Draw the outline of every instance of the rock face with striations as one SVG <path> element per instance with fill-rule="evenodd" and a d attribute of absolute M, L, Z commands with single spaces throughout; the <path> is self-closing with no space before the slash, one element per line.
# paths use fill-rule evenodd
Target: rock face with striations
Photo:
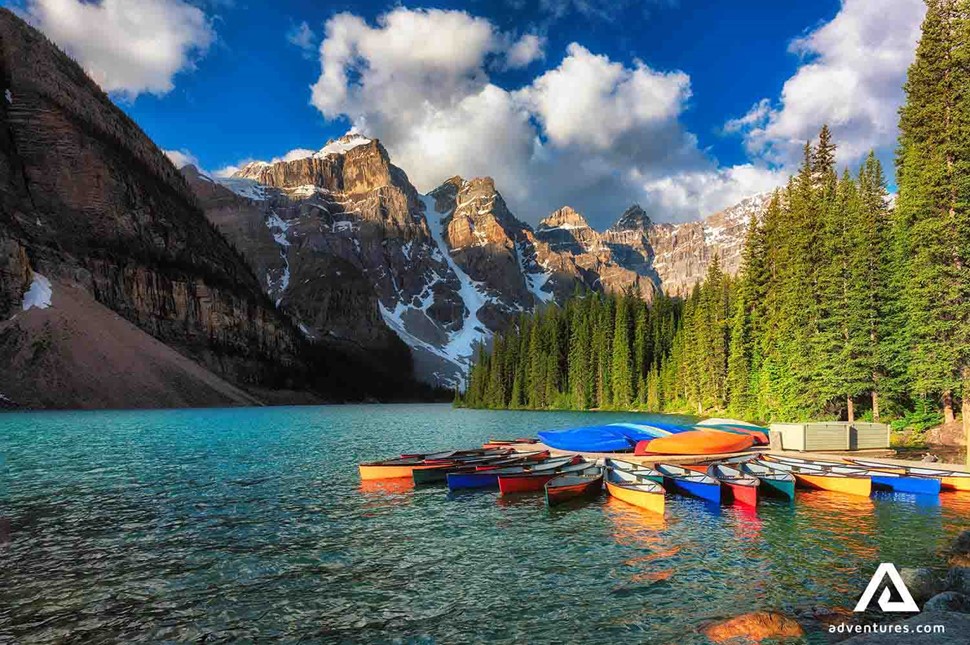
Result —
<path fill-rule="evenodd" d="M 249 258 L 270 297 L 289 313 L 309 337 L 346 343 L 371 353 L 399 345 L 402 339 L 411 346 L 417 371 L 435 384 L 457 383 L 464 367 L 450 345 L 464 330 L 469 308 L 462 296 L 462 283 L 442 253 L 425 216 L 426 203 L 409 182 L 405 173 L 391 163 L 387 152 L 379 142 L 352 133 L 303 158 L 272 163 L 254 162 L 245 166 L 231 178 L 214 181 L 189 169 L 185 170 L 210 219 Z"/>
<path fill-rule="evenodd" d="M 307 363 L 308 345 L 294 324 L 278 311 L 250 267 L 205 216 L 186 180 L 146 135 L 84 73 L 78 65 L 10 11 L 0 11 L 0 181 L 0 321 L 6 321 L 0 335 L 0 362 L 28 351 L 44 352 L 10 316 L 18 312 L 27 290 L 52 284 L 54 308 L 65 289 L 78 290 L 78 298 L 64 296 L 95 319 L 117 314 L 135 325 L 127 340 L 133 348 L 142 332 L 232 383 L 255 388 L 306 387 L 320 366 Z M 29 407 L 32 395 L 17 384 L 31 381 L 28 373 L 0 383 L 14 399 Z M 66 328 L 60 335 L 62 352 L 81 351 Z M 67 394 L 61 400 L 45 398 L 44 406 L 86 405 Z M 179 375 L 151 374 L 162 389 Z M 43 362 L 41 355 L 18 363 L 20 370 Z M 182 364 L 175 356 L 166 354 L 166 365 Z M 203 406 L 207 400 L 195 397 L 190 403 Z M 208 402 L 223 404 L 227 399 L 217 396 Z M 56 324 L 71 324 L 62 315 Z M 64 381 L 64 392 L 75 391 Z M 221 207 L 234 208 L 227 199 Z M 106 378 L 103 388 L 114 387 Z"/>
<path fill-rule="evenodd" d="M 672 296 L 686 296 L 695 285 L 704 278 L 714 254 L 719 256 L 723 270 L 732 275 L 738 272 L 747 231 L 752 217 L 761 217 L 771 197 L 770 193 L 762 193 L 744 199 L 739 203 L 699 221 L 680 224 L 653 224 L 648 231 L 649 244 L 654 252 L 653 267 L 665 292 Z"/>

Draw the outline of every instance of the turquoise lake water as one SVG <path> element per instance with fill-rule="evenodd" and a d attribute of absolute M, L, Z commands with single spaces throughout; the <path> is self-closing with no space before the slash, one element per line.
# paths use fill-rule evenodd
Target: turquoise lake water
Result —
<path fill-rule="evenodd" d="M 441 487 L 415 489 L 405 482 L 361 485 L 355 463 L 405 452 L 478 445 L 488 437 L 532 436 L 537 430 L 641 418 L 646 415 L 468 411 L 441 405 L 366 406 L 111 412 L 0 414 L 0 641 L 41 642 L 90 639 L 107 642 L 276 639 L 311 642 L 587 642 L 706 643 L 696 630 L 707 620 L 762 608 L 794 612 L 813 605 L 852 607 L 879 561 L 904 566 L 938 566 L 937 552 L 970 522 L 970 495 L 944 494 L 936 504 L 905 497 L 856 498 L 826 493 L 799 493 L 795 504 L 765 502 L 755 511 L 669 496 L 665 519 L 607 498 L 550 512 L 539 495 L 505 499 L 486 491 L 450 495 Z"/>

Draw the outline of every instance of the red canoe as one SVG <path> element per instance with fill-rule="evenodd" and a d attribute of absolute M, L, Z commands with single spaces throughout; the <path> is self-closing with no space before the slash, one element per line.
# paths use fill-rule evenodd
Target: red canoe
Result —
<path fill-rule="evenodd" d="M 593 467 L 579 473 L 567 474 L 556 477 L 545 484 L 546 502 L 550 506 L 579 498 L 587 498 L 592 497 L 600 493 L 603 487 L 603 470 L 598 467 Z"/>
<path fill-rule="evenodd" d="M 722 485 L 722 489 L 726 491 L 730 500 L 753 506 L 757 506 L 759 480 L 755 477 L 746 474 L 735 468 L 720 464 L 713 464 L 706 469 L 709 476 L 718 480 Z"/>
<path fill-rule="evenodd" d="M 543 491 L 546 483 L 553 479 L 562 475 L 581 472 L 591 467 L 591 462 L 580 462 L 562 466 L 553 470 L 537 472 L 529 472 L 513 473 L 498 476 L 498 482 L 500 493 L 504 495 L 508 494 L 532 492 L 539 492 Z"/>

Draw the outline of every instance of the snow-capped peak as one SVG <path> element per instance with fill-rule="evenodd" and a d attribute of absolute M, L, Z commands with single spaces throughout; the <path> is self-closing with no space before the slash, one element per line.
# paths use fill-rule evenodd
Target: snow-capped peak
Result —
<path fill-rule="evenodd" d="M 372 140 L 358 133 L 352 131 L 337 139 L 329 141 L 325 146 L 312 155 L 317 158 L 323 157 L 334 154 L 344 154 L 350 150 L 359 146 L 369 144 Z"/>

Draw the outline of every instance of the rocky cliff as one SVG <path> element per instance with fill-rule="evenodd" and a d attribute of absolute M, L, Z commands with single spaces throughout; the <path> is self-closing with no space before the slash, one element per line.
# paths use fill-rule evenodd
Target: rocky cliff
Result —
<path fill-rule="evenodd" d="M 250 267 L 205 216 L 186 180 L 144 133 L 86 76 L 79 66 L 8 10 L 0 10 L 0 303 L 0 320 L 7 320 L 19 310 L 29 291 L 54 289 L 53 307 L 57 306 L 57 289 L 79 289 L 99 306 L 128 320 L 139 330 L 233 384 L 257 388 L 305 387 L 328 380 L 319 375 L 321 364 L 308 358 L 317 355 L 289 319 L 279 313 Z M 16 347 L 8 345 L 0 357 L 6 374 L 44 364 L 41 356 L 11 364 L 16 348 L 32 341 L 25 336 Z M 62 383 L 65 397 L 47 396 L 42 404 L 68 406 L 84 404 L 72 398 L 70 383 Z M 63 330 L 61 352 L 75 351 L 80 340 L 69 342 L 70 330 Z M 30 392 L 7 392 L 10 397 L 30 405 Z M 6 326 L 0 344 L 23 332 Z M 30 382 L 28 373 L 4 387 Z"/>

